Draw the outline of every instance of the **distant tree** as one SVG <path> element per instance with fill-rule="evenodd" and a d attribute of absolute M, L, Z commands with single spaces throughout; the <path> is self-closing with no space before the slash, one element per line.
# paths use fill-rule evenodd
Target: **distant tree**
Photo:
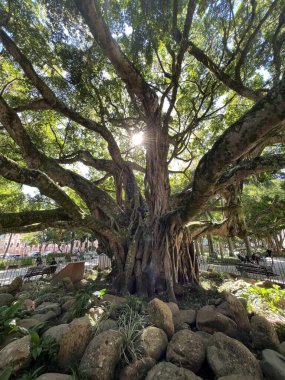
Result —
<path fill-rule="evenodd" d="M 275 171 L 285 166 L 285 157 L 283 153 L 285 105 L 284 50 L 285 9 L 283 0 L 233 0 L 211 1 L 200 0 L 126 1 L 74 0 L 2 0 L 0 4 L 1 69 L 0 74 L 0 139 L 1 143 L 0 174 L 5 180 L 2 187 L 13 182 L 38 187 L 44 201 L 40 209 L 22 207 L 20 212 L 5 209 L 0 216 L 0 231 L 4 233 L 43 230 L 49 227 L 65 229 L 82 228 L 96 236 L 115 261 L 119 287 L 126 294 L 130 278 L 135 277 L 136 290 L 140 295 L 166 289 L 170 299 L 175 300 L 175 285 L 198 283 L 198 269 L 192 238 L 209 234 L 247 237 L 247 228 L 241 210 L 242 181 L 251 175 L 266 171 Z M 206 217 L 212 209 L 216 209 L 214 219 Z M 269 150 L 275 143 L 281 149 Z"/>

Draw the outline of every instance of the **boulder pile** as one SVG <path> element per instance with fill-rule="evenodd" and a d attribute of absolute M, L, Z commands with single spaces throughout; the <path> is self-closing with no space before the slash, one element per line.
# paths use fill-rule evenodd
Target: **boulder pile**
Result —
<path fill-rule="evenodd" d="M 70 311 L 75 303 L 76 285 L 59 296 L 56 287 L 34 297 L 29 293 L 30 287 L 23 284 L 17 290 L 9 293 L 7 288 L 0 296 L 0 305 L 10 306 L 13 301 L 21 299 L 24 310 L 22 317 L 16 318 L 16 325 L 22 327 L 12 335 L 5 338 L 0 353 L 0 377 L 2 370 L 10 368 L 15 378 L 20 375 L 34 362 L 34 343 L 30 331 L 37 329 L 41 339 L 51 339 L 57 344 L 56 361 L 57 372 L 41 373 L 36 380 L 63 380 L 72 379 L 71 370 L 76 366 L 79 376 L 88 380 L 144 380 L 245 380 L 285 380 L 285 342 L 280 343 L 273 325 L 264 316 L 247 314 L 245 302 L 229 293 L 222 293 L 221 298 L 197 310 L 180 310 L 176 304 L 164 302 L 156 298 L 150 301 L 144 311 L 147 323 L 140 329 L 131 343 L 136 347 L 136 356 L 129 355 L 125 366 L 121 365 L 122 353 L 131 338 L 119 328 L 118 318 L 123 315 L 129 299 L 105 295 L 105 299 L 90 307 L 83 317 L 74 317 Z"/>

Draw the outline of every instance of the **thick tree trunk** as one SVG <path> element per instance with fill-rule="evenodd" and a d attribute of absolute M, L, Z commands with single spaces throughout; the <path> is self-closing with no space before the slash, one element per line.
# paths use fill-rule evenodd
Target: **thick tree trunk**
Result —
<path fill-rule="evenodd" d="M 212 257 L 217 258 L 217 255 L 214 248 L 213 240 L 211 235 L 209 235 L 211 234 L 207 235 L 208 244 L 209 252 L 209 256 Z"/>

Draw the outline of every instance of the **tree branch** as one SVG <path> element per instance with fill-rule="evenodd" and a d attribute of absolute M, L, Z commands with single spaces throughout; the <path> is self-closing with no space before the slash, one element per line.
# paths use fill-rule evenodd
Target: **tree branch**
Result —
<path fill-rule="evenodd" d="M 227 186 L 231 184 L 239 182 L 244 179 L 254 174 L 260 173 L 268 171 L 274 171 L 279 170 L 285 167 L 285 155 L 266 155 L 268 156 L 257 157 L 251 160 L 242 163 L 229 170 L 223 174 L 217 183 L 216 188 Z"/>
<path fill-rule="evenodd" d="M 185 225 L 206 207 L 208 199 L 215 193 L 215 186 L 224 173 L 226 168 L 255 147 L 267 134 L 277 129 L 285 118 L 285 74 L 283 80 L 255 105 L 243 116 L 222 134 L 213 146 L 201 159 L 195 172 L 192 192 L 188 193 L 186 204 L 179 212 L 182 221 Z"/>
<path fill-rule="evenodd" d="M 110 60 L 120 78 L 125 82 L 129 93 L 134 94 L 142 103 L 146 116 L 152 115 L 156 115 L 159 109 L 157 96 L 144 79 L 141 74 L 140 74 L 122 51 L 117 43 L 112 36 L 103 18 L 99 4 L 96 0 L 75 0 L 78 9 L 89 27 L 91 32 L 107 58 Z"/>
<path fill-rule="evenodd" d="M 263 95 L 262 91 L 253 90 L 247 87 L 243 86 L 243 84 L 236 80 L 231 78 L 230 76 L 216 65 L 210 57 L 209 57 L 200 49 L 192 42 L 189 42 L 189 53 L 193 56 L 213 73 L 217 78 L 229 88 L 233 90 L 242 96 L 254 101 L 255 102 L 261 99 Z"/>
<path fill-rule="evenodd" d="M 76 220 L 82 220 L 83 215 L 79 207 L 69 198 L 65 192 L 60 189 L 60 187 L 43 173 L 39 171 L 29 169 L 19 166 L 16 162 L 9 159 L 0 154 L 0 175 L 7 179 L 15 182 L 37 187 L 41 193 L 54 200 L 63 208 L 70 217 Z"/>

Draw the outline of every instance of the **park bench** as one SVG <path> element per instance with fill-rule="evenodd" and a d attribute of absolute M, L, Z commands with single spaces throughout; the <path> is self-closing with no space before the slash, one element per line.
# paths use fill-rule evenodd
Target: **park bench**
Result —
<path fill-rule="evenodd" d="M 244 273 L 249 273 L 263 275 L 269 278 L 272 277 L 278 276 L 278 275 L 274 273 L 272 267 L 270 266 L 263 266 L 247 263 L 236 264 L 236 268 L 241 274 Z"/>
<path fill-rule="evenodd" d="M 28 268 L 28 270 L 24 276 L 24 279 L 29 279 L 32 277 L 41 275 L 40 276 L 48 275 L 47 276 L 51 275 L 56 272 L 57 267 L 56 265 L 53 265 L 44 267 L 43 266 L 33 267 Z"/>

